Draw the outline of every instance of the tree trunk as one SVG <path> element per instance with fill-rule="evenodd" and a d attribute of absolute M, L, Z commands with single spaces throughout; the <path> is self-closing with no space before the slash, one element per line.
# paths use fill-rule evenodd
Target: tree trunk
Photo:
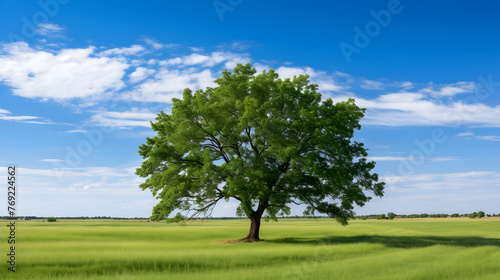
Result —
<path fill-rule="evenodd" d="M 247 213 L 247 217 L 251 220 L 250 229 L 248 235 L 244 238 L 239 241 L 250 242 L 260 241 L 260 239 L 259 235 L 261 218 L 265 210 L 268 206 L 268 202 L 263 202 L 261 201 L 256 211 L 252 211 L 251 213 Z"/>
<path fill-rule="evenodd" d="M 262 214 L 259 215 L 257 212 L 253 212 L 251 216 L 249 217 L 251 222 L 250 227 L 249 234 L 242 240 L 249 242 L 260 241 L 259 235 L 260 227 L 260 223 Z"/>

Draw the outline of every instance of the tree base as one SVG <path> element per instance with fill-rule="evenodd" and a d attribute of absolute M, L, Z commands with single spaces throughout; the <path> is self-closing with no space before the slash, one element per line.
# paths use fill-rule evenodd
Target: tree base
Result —
<path fill-rule="evenodd" d="M 230 244 L 244 242 L 248 243 L 255 242 L 264 241 L 263 239 L 259 239 L 244 237 L 246 238 L 230 240 L 223 242 L 223 244 Z"/>
<path fill-rule="evenodd" d="M 242 239 L 241 238 L 241 242 L 256 242 L 263 241 L 263 240 L 259 238 L 254 238 L 246 237 Z"/>

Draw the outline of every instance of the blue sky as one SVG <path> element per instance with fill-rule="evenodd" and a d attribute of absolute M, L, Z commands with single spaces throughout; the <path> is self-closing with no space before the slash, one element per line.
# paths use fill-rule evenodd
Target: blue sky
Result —
<path fill-rule="evenodd" d="M 367 109 L 362 128 L 355 136 L 369 148 L 369 157 L 377 162 L 376 171 L 387 184 L 384 198 L 374 198 L 363 208 L 355 209 L 358 214 L 395 212 L 400 214 L 423 213 L 464 213 L 482 210 L 488 213 L 499 213 L 500 185 L 499 151 L 500 141 L 500 19 L 497 14 L 500 5 L 494 1 L 337 1 L 251 1 L 245 0 L 193 1 L 95 1 L 44 0 L 40 1 L 0 1 L 0 166 L 16 163 L 19 168 L 19 215 L 56 216 L 103 216 L 148 217 L 156 201 L 148 191 L 141 191 L 138 186 L 143 180 L 133 174 L 141 162 L 137 147 L 149 136 L 153 136 L 149 123 L 161 109 L 169 113 L 171 97 L 179 97 L 184 88 L 206 88 L 226 67 L 229 71 L 238 63 L 251 62 L 258 72 L 272 67 L 284 78 L 307 73 L 325 98 L 341 101 L 354 96 L 358 105 Z M 234 216 L 236 203 L 232 201 L 217 206 L 214 216 Z M 298 206 L 291 213 L 300 215 L 302 211 Z M 4 208 L 6 199 L 1 199 L 0 208 Z"/>

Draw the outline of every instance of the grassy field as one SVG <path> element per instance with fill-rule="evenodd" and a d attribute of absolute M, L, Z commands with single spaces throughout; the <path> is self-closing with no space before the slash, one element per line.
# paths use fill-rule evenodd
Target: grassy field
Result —
<path fill-rule="evenodd" d="M 352 221 L 349 226 L 343 227 L 329 219 L 290 219 L 262 224 L 261 235 L 267 241 L 256 243 L 223 244 L 223 241 L 244 237 L 248 229 L 248 220 L 236 220 L 197 222 L 186 226 L 134 221 L 59 221 L 55 223 L 36 221 L 17 221 L 17 273 L 8 272 L 6 263 L 8 250 L 6 221 L 1 221 L 0 240 L 1 258 L 0 279 L 267 279 L 480 279 L 500 279 L 500 220 L 493 218 L 474 219 L 464 218 L 448 218 L 444 219 L 413 219 Z"/>

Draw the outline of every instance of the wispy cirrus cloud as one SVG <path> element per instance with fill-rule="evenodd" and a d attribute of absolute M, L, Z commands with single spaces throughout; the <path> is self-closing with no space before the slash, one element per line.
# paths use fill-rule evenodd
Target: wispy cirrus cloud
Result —
<path fill-rule="evenodd" d="M 38 24 L 36 29 L 36 33 L 43 36 L 52 37 L 63 37 L 62 34 L 64 30 L 64 28 L 59 25 L 51 23 L 41 23 L 43 24 Z"/>
<path fill-rule="evenodd" d="M 23 202 L 26 206 L 19 210 L 19 215 L 54 216 L 59 206 L 64 210 L 63 216 L 100 216 L 149 217 L 152 208 L 157 202 L 148 192 L 144 192 L 137 186 L 144 180 L 135 175 L 135 165 L 128 165 L 120 168 L 103 166 L 72 168 L 62 168 L 58 170 L 37 168 L 26 168 L 20 167 L 19 172 L 23 178 Z M 62 165 L 59 161 L 52 165 Z"/>
<path fill-rule="evenodd" d="M 461 158 L 457 157 L 440 157 L 438 158 L 431 158 L 431 161 L 437 162 L 446 161 L 451 161 L 462 160 Z"/>
<path fill-rule="evenodd" d="M 360 86 L 365 89 L 374 90 L 380 90 L 385 89 L 385 87 L 384 83 L 377 81 L 370 80 L 364 79 L 366 80 L 363 80 L 361 85 Z"/>
<path fill-rule="evenodd" d="M 478 139 L 492 141 L 500 141 L 500 136 L 490 135 L 486 136 L 482 135 L 476 135 L 478 136 L 474 136 Z"/>
<path fill-rule="evenodd" d="M 442 191 L 449 191 L 453 190 L 458 191 L 463 191 L 476 192 L 482 189 L 496 190 L 496 186 L 500 183 L 500 175 L 498 172 L 480 171 L 469 171 L 467 172 L 435 174 L 423 174 L 407 176 L 391 176 L 382 178 L 388 185 L 388 191 L 395 192 L 421 192 L 425 190 L 437 192 Z"/>
<path fill-rule="evenodd" d="M 118 55 L 128 56 L 137 55 L 142 52 L 146 50 L 146 48 L 140 45 L 133 45 L 130 47 L 116 48 L 110 49 L 100 52 L 95 55 L 103 57 Z"/>
<path fill-rule="evenodd" d="M 463 137 L 468 136 L 472 136 L 475 134 L 471 132 L 465 132 L 463 133 L 459 133 L 455 136 Z"/>
<path fill-rule="evenodd" d="M 233 41 L 231 42 L 222 44 L 217 46 L 217 48 L 226 50 L 243 51 L 244 51 L 251 48 L 252 47 L 260 45 L 255 42 L 251 41 Z"/>
<path fill-rule="evenodd" d="M 91 117 L 90 124 L 92 125 L 108 127 L 116 128 L 121 129 L 127 129 L 135 127 L 150 127 L 150 121 L 154 121 L 157 115 L 156 113 L 152 113 L 148 111 L 142 110 L 137 109 L 139 108 L 133 108 L 129 111 L 116 112 L 112 111 L 94 111 L 95 114 Z"/>
<path fill-rule="evenodd" d="M 34 116 L 20 116 L 14 115 L 9 111 L 4 109 L 0 109 L 0 120 L 11 121 L 19 122 L 23 123 L 42 124 L 54 124 L 53 122 L 40 117 Z"/>
<path fill-rule="evenodd" d="M 401 161 L 414 159 L 414 157 L 402 157 L 384 156 L 381 156 L 377 157 L 367 157 L 367 160 L 372 161 L 377 161 L 375 162 L 382 161 Z"/>
<path fill-rule="evenodd" d="M 455 212 L 464 213 L 481 210 L 491 213 L 492 210 L 496 212 L 496 208 L 492 207 L 500 197 L 498 190 L 498 186 L 500 183 L 500 173 L 488 171 L 470 171 L 463 172 L 432 174 L 418 174 L 407 176 L 384 176 L 380 178 L 386 183 L 386 186 L 384 198 L 380 201 L 373 201 L 371 207 L 377 207 L 376 203 L 382 205 L 378 206 L 387 208 L 387 204 L 393 209 L 398 209 L 399 213 L 403 214 L 420 213 L 451 213 Z M 477 205 L 490 205 L 482 209 L 476 209 Z"/>
<path fill-rule="evenodd" d="M 420 92 L 429 94 L 436 97 L 441 97 L 452 96 L 457 94 L 468 93 L 473 93 L 477 85 L 472 82 L 464 82 L 460 82 L 438 86 L 437 87 L 432 83 L 427 87 L 419 91 Z"/>
<path fill-rule="evenodd" d="M 64 167 L 62 164 L 61 167 L 57 169 L 44 169 L 24 168 L 20 168 L 20 171 L 26 176 L 45 176 L 55 178 L 57 179 L 62 173 L 66 177 L 125 177 L 133 175 L 134 173 L 132 169 L 121 169 L 110 167 L 78 167 L 74 168 Z M 56 164 L 62 161 L 56 160 L 58 161 L 47 161 L 55 164 L 55 166 L 60 166 Z"/>
<path fill-rule="evenodd" d="M 398 92 L 380 95 L 376 98 L 370 99 L 354 96 L 333 96 L 334 101 L 341 101 L 351 97 L 355 97 L 357 105 L 367 109 L 366 116 L 363 122 L 367 125 L 396 126 L 448 126 L 465 125 L 489 127 L 500 127 L 500 106 L 493 107 L 482 103 L 474 104 L 467 104 L 460 101 L 453 101 L 446 103 L 429 99 L 424 95 L 420 93 L 410 92 Z"/>
<path fill-rule="evenodd" d="M 470 137 L 477 139 L 491 141 L 500 141 L 500 136 L 494 135 L 476 135 L 475 133 L 471 132 L 468 132 L 464 133 L 459 133 L 455 136 L 459 137 L 472 138 Z"/>
<path fill-rule="evenodd" d="M 163 48 L 177 48 L 182 46 L 180 44 L 170 43 L 167 44 L 163 43 L 151 38 L 143 38 L 142 41 L 144 42 L 148 45 L 154 48 L 155 50 L 159 50 Z"/>
<path fill-rule="evenodd" d="M 413 156 L 402 157 L 386 156 L 380 156 L 378 157 L 367 157 L 367 160 L 372 161 L 377 161 L 375 162 L 384 161 L 400 161 L 413 160 L 417 158 Z M 460 158 L 456 157 L 440 157 L 436 158 L 430 158 L 430 160 L 435 162 L 444 161 L 460 160 Z"/>
<path fill-rule="evenodd" d="M 38 161 L 53 163 L 58 162 L 62 162 L 65 160 L 57 159 L 42 159 Z"/>
<path fill-rule="evenodd" d="M 80 129 L 75 129 L 77 130 L 73 130 L 65 131 L 65 133 L 85 133 L 88 131 Z"/>

